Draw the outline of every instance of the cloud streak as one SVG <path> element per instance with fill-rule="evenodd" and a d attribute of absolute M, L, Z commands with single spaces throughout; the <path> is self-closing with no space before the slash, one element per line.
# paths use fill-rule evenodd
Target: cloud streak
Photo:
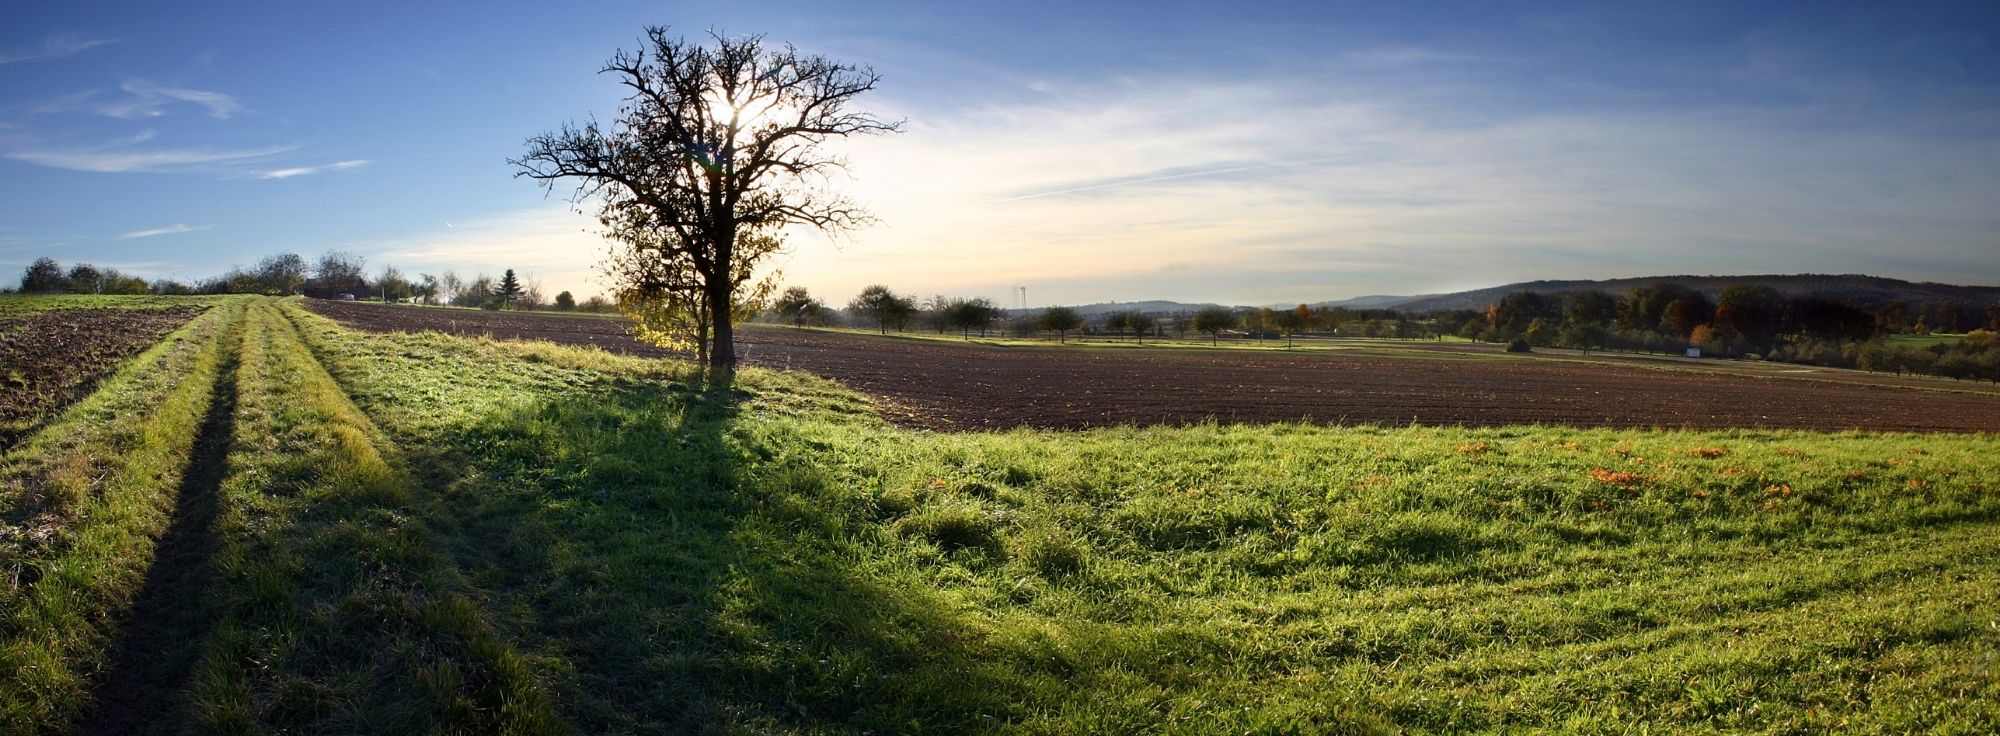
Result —
<path fill-rule="evenodd" d="M 282 168 L 265 171 L 256 178 L 263 179 L 282 179 L 308 175 L 328 171 L 338 171 L 355 169 L 368 165 L 371 161 L 363 159 L 356 159 L 337 162 L 323 165 Z"/>
<path fill-rule="evenodd" d="M 197 148 L 137 150 L 123 147 L 78 149 L 58 149 L 18 150 L 8 153 L 5 157 L 51 168 L 99 173 L 174 172 L 194 170 L 210 166 L 246 163 L 288 152 L 297 148 L 289 145 L 257 148 L 223 149 Z"/>
<path fill-rule="evenodd" d="M 54 59 L 67 57 L 95 47 L 118 43 L 122 39 L 88 37 L 70 34 L 59 34 L 47 37 L 39 50 L 22 53 L 0 52 L 0 65 L 40 59 Z"/>
<path fill-rule="evenodd" d="M 225 93 L 157 84 L 148 80 L 135 78 L 124 81 L 119 88 L 132 97 L 103 104 L 97 110 L 102 114 L 113 118 L 132 119 L 164 116 L 167 106 L 177 103 L 190 104 L 206 108 L 212 118 L 226 119 L 242 111 L 244 106 Z"/>
<path fill-rule="evenodd" d="M 174 105 L 192 105 L 205 108 L 213 119 L 227 119 L 245 110 L 244 106 L 226 93 L 160 84 L 144 79 L 135 78 L 124 81 L 119 88 L 125 95 L 108 97 L 103 90 L 91 89 L 62 95 L 33 104 L 27 108 L 33 114 L 54 114 L 80 111 L 112 118 L 134 120 L 164 117 Z"/>
<path fill-rule="evenodd" d="M 855 177 L 846 188 L 884 223 L 839 246 L 800 232 L 786 270 L 835 301 L 869 283 L 971 296 L 995 296 L 1024 283 L 1045 303 L 1161 298 L 1238 303 L 1321 300 L 1367 293 L 1422 293 L 1552 277 L 1601 277 L 1693 272 L 1873 272 L 1919 279 L 2000 282 L 2000 272 L 1970 255 L 1991 247 L 1990 201 L 2000 201 L 2000 182 L 1988 173 L 2000 136 L 1913 136 L 1867 128 L 1800 128 L 1787 110 L 1677 104 L 1638 109 L 1626 103 L 1515 110 L 1486 107 L 1464 68 L 1425 54 L 1370 54 L 1298 76 L 1254 81 L 1167 76 L 1079 81 L 1043 100 L 932 111 L 908 110 L 909 134 L 842 143 Z"/>
<path fill-rule="evenodd" d="M 129 232 L 116 236 L 115 240 L 127 240 L 200 231 L 212 229 L 212 225 L 191 226 L 184 224 L 175 224 L 170 226 Z"/>

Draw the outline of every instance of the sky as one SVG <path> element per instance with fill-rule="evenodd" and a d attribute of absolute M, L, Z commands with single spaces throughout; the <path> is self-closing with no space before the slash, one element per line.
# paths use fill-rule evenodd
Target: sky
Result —
<path fill-rule="evenodd" d="M 198 279 L 281 252 L 347 251 L 410 274 L 522 272 L 554 291 L 595 294 L 603 243 L 561 186 L 550 194 L 508 166 L 529 136 L 617 108 L 619 89 L 596 70 L 653 24 L 692 36 L 753 34 L 877 71 L 882 81 L 858 106 L 905 123 L 903 133 L 842 142 L 849 170 L 829 183 L 874 213 L 877 225 L 846 233 L 788 232 L 780 279 L 839 305 L 870 283 L 917 295 L 984 296 L 1011 307 L 1026 286 L 1028 306 L 1145 300 L 1263 304 L 1451 291 L 1529 280 L 1684 274 L 1854 273 L 1960 284 L 2000 285 L 2000 3 L 1600 3 L 923 2 L 59 3 L 12 3 L 0 32 L 0 279 L 39 256 L 100 264 L 151 278 Z"/>

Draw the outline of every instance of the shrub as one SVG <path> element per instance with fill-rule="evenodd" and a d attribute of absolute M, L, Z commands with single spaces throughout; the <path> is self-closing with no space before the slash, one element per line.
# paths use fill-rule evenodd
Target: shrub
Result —
<path fill-rule="evenodd" d="M 1530 344 L 1525 338 L 1514 338 L 1507 346 L 1506 351 L 1512 353 L 1528 353 L 1533 350 Z"/>

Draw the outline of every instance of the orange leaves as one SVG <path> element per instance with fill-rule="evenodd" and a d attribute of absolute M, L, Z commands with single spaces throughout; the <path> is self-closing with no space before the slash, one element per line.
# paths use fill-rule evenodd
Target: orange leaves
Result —
<path fill-rule="evenodd" d="M 1595 482 L 1629 488 L 1642 483 L 1647 479 L 1639 474 L 1625 471 L 1615 471 L 1602 468 L 1594 468 L 1591 472 L 1591 477 Z"/>

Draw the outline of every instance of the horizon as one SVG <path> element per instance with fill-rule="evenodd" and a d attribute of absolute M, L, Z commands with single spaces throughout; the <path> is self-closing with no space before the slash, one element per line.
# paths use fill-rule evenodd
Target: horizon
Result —
<path fill-rule="evenodd" d="M 17 271 L 38 256 L 96 263 L 150 278 L 200 279 L 278 252 L 349 251 L 408 273 L 516 271 L 553 292 L 596 295 L 594 223 L 506 167 L 529 136 L 615 108 L 617 92 L 595 69 L 652 23 L 689 35 L 753 33 L 883 74 L 860 107 L 909 124 L 903 134 L 845 142 L 853 170 L 834 184 L 874 212 L 880 224 L 835 238 L 793 232 L 782 279 L 837 305 L 872 282 L 906 293 L 985 297 L 1011 308 L 1014 287 L 1028 286 L 1029 306 L 1160 300 L 1248 305 L 1450 293 L 1538 280 L 1598 280 L 1683 272 L 1856 274 L 1953 285 L 2000 286 L 1992 201 L 2000 201 L 2000 55 L 1992 45 L 1995 11 L 1974 2 L 1891 10 L 1851 4 L 1772 10 L 1725 5 L 1520 10 L 1469 4 L 1387 9 L 1254 4 L 1215 10 L 1122 3 L 1069 11 L 1038 3 L 1009 11 L 875 4 L 836 14 L 811 5 L 546 8 L 507 4 L 474 14 L 446 8 L 204 8 L 31 9 L 0 41 L 0 268 Z"/>

